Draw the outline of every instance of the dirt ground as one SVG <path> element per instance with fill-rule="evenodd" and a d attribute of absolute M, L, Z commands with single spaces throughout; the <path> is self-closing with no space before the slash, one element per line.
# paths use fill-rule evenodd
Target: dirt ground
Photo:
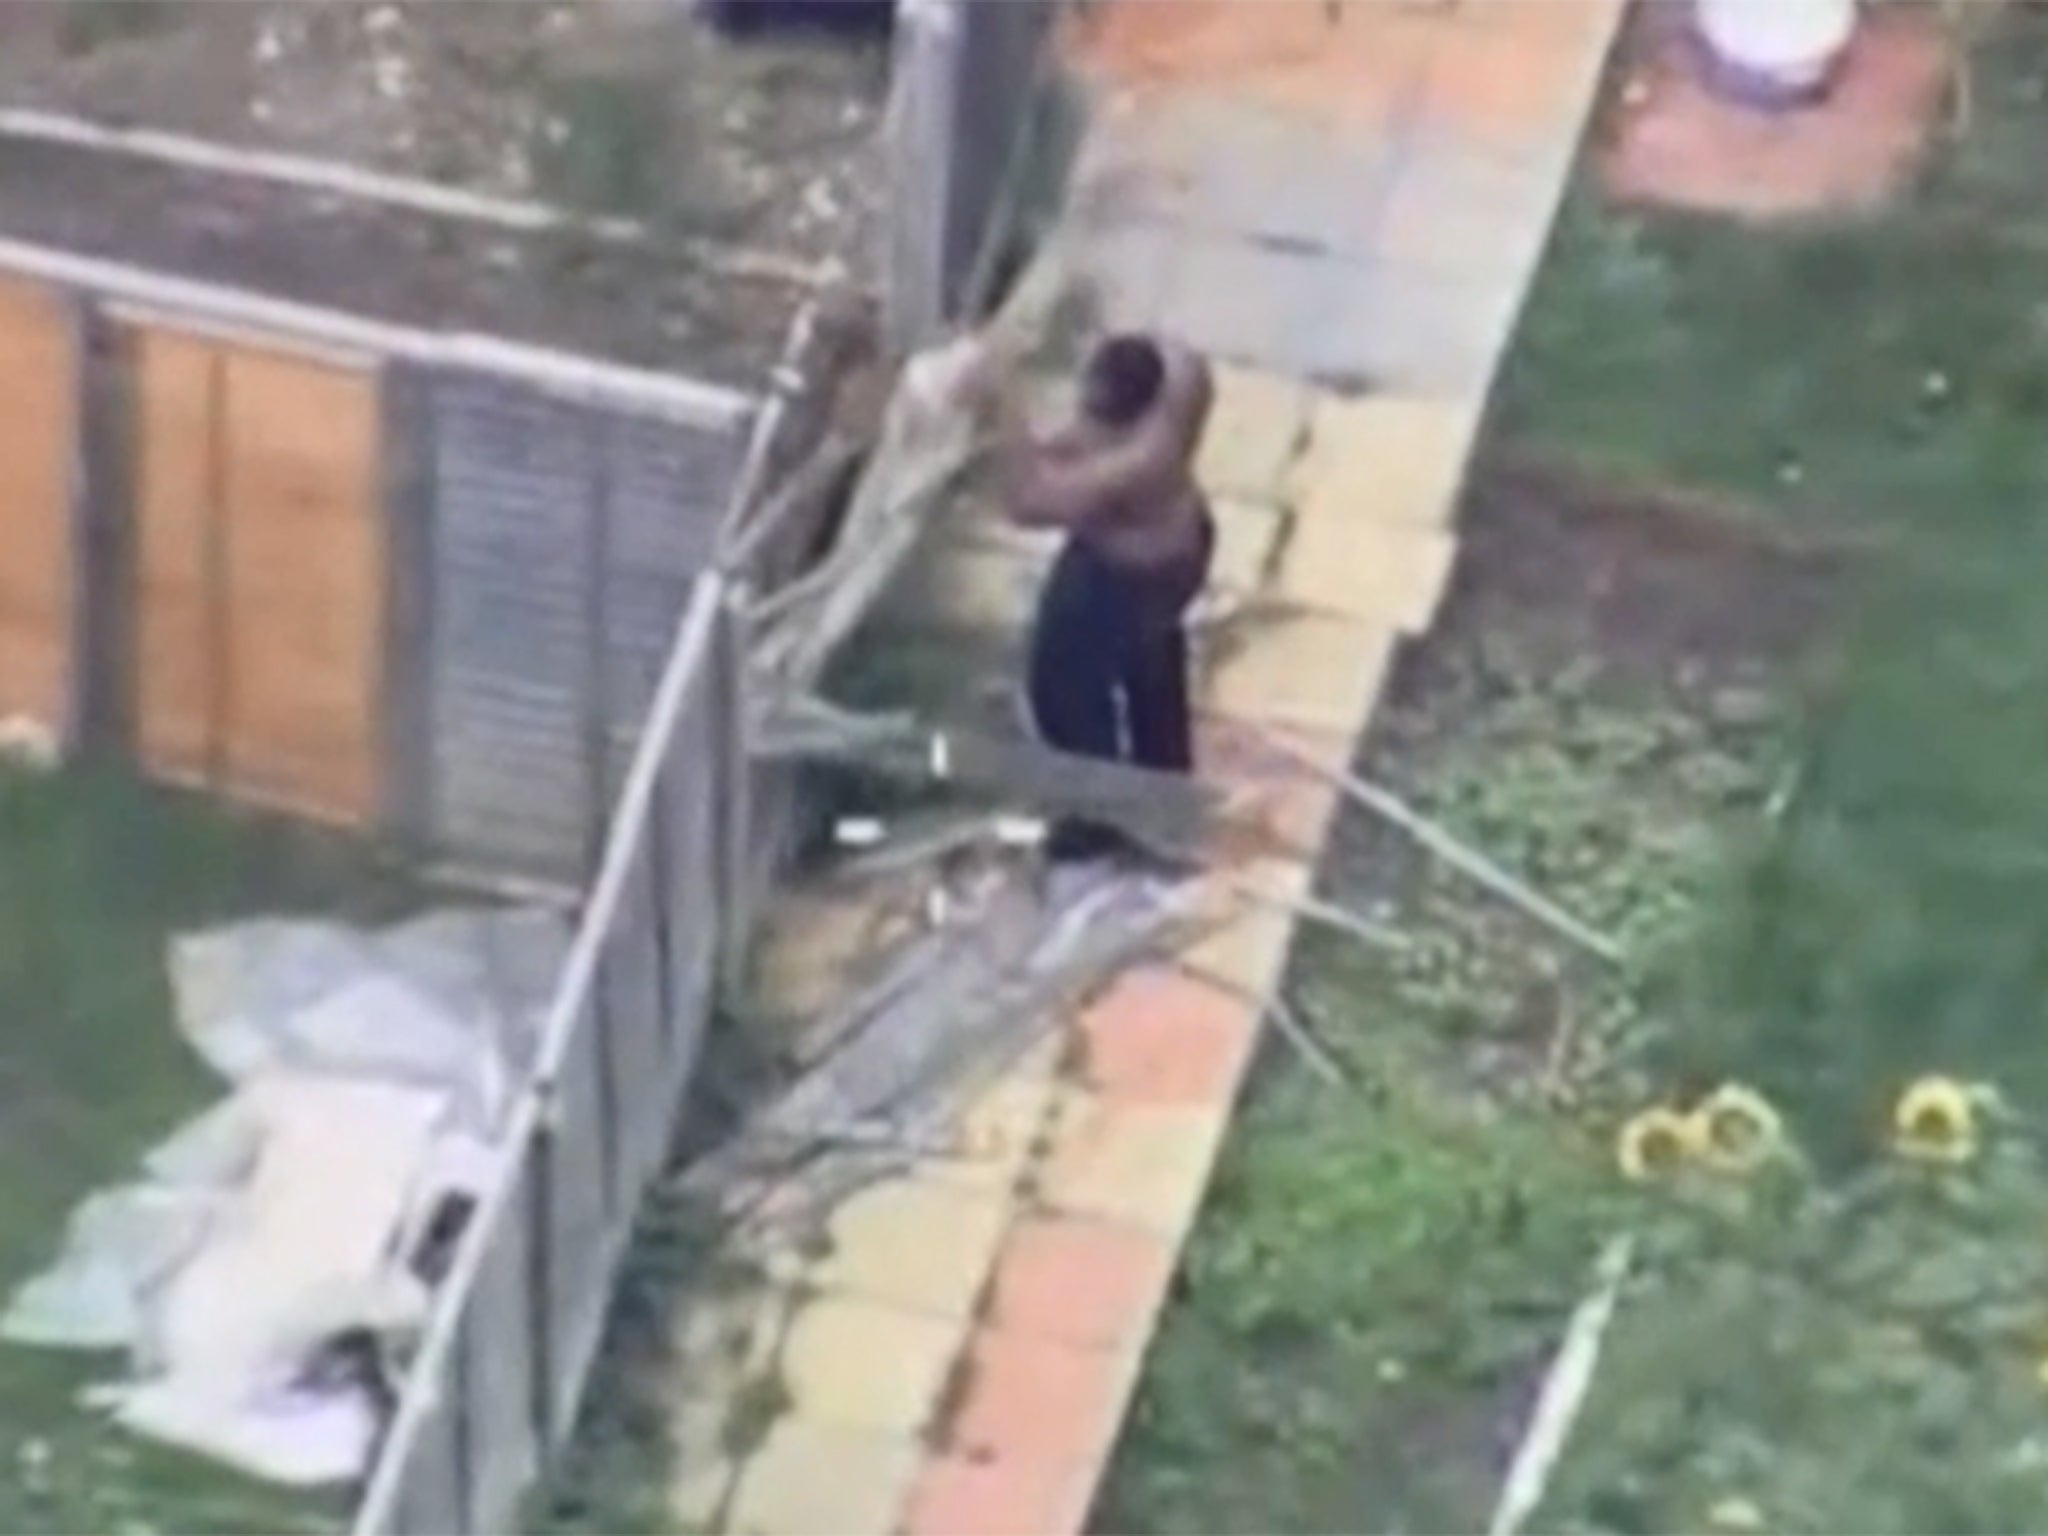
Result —
<path fill-rule="evenodd" d="M 809 264 L 835 259 L 864 274 L 878 196 L 876 133 L 886 86 L 886 50 L 880 39 L 781 32 L 730 42 L 678 4 L 623 0 L 606 3 L 362 3 L 358 0 L 0 0 L 0 107 L 43 109 L 239 146 L 302 154 L 472 190 L 641 220 L 654 236 L 639 252 L 606 251 L 302 193 L 244 178 L 167 171 L 127 159 L 11 140 L 0 146 L 0 232 L 397 320 L 481 329 L 714 376 L 757 375 L 802 296 L 698 257 L 704 246 L 745 248 Z"/>
<path fill-rule="evenodd" d="M 7 238 L 389 322 L 500 336 L 754 389 L 773 365 L 806 287 L 737 274 L 703 257 L 667 249 L 658 241 L 614 244 L 567 236 L 526 233 L 287 187 L 249 183 L 61 145 L 15 143 L 0 153 L 0 230 Z"/>
<path fill-rule="evenodd" d="M 1442 618 L 1428 643 L 1416 649 L 1406 673 L 1425 689 L 1433 653 L 1455 652 L 1478 641 L 1492 627 L 1557 629 L 1611 668 L 1678 679 L 1726 679 L 1778 667 L 1799 649 L 1840 581 L 1846 554 L 1767 534 L 1758 526 L 1693 498 L 1611 486 L 1564 468 L 1497 451 L 1481 461 L 1461 512 L 1461 557 Z"/>

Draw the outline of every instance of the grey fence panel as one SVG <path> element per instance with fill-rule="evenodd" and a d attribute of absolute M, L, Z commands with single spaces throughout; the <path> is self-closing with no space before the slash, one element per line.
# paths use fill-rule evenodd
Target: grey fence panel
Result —
<path fill-rule="evenodd" d="M 504 1207 L 499 1210 L 463 1321 L 458 1352 L 469 1406 L 466 1415 L 469 1528 L 483 1533 L 513 1530 L 521 1499 L 538 1468 L 541 1450 L 534 1375 L 536 1298 L 528 1148 L 522 1148 L 512 1165 L 514 1175 Z"/>
<path fill-rule="evenodd" d="M 549 1161 L 547 1229 L 549 1293 L 544 1310 L 549 1338 L 547 1395 L 551 1434 L 566 1435 L 572 1424 L 579 1387 L 594 1357 L 603 1321 L 617 1240 L 609 1183 L 606 1124 L 597 996 L 592 998 L 564 1062 L 557 1087 L 554 1131 L 541 1146 Z"/>
<path fill-rule="evenodd" d="M 469 1529 L 467 1473 L 460 1415 L 468 1409 L 453 1358 L 441 1361 L 442 1378 L 432 1384 L 429 1406 L 400 1450 L 404 1458 L 397 1502 L 390 1521 L 391 1530 L 411 1536 L 455 1536 Z"/>
<path fill-rule="evenodd" d="M 581 864 L 597 789 L 590 776 L 591 627 L 596 555 L 587 496 L 591 475 L 588 432 L 576 409 L 525 388 L 494 379 L 443 375 L 433 385 L 435 521 L 432 753 L 436 837 L 444 846 L 537 873 L 560 874 Z"/>
<path fill-rule="evenodd" d="M 710 561 L 715 532 L 738 471 L 748 422 L 704 428 L 615 408 L 573 405 L 498 379 L 443 374 L 434 384 L 436 620 L 433 717 L 436 830 L 443 847 L 463 857 L 559 879 L 584 876 L 628 765 L 693 582 Z"/>
<path fill-rule="evenodd" d="M 612 1186 L 630 1209 L 659 1162 L 673 1108 L 665 1093 L 666 1042 L 663 956 L 659 947 L 652 847 L 644 842 L 636 857 L 600 974 L 612 1077 L 617 1085 L 618 1127 L 609 1150 L 613 1159 Z"/>
<path fill-rule="evenodd" d="M 509 1530 L 546 1449 L 568 1435 L 600 1341 L 614 1281 L 644 1192 L 661 1165 L 708 1017 L 721 941 L 745 914 L 728 904 L 720 851 L 748 802 L 732 766 L 742 703 L 732 684 L 736 619 L 717 576 L 698 577 L 654 696 L 662 711 L 641 743 L 545 1033 L 537 1075 L 516 1121 L 519 1153 L 507 1159 L 458 1251 L 354 1526 L 360 1536 Z"/>
<path fill-rule="evenodd" d="M 717 829 L 714 784 L 694 757 L 687 772 L 681 759 L 667 765 L 657 787 L 656 808 L 665 828 L 664 926 L 671 1001 L 667 1048 L 672 1064 L 693 1058 L 697 1035 L 712 1003 L 720 919 L 717 895 Z M 705 717 L 694 711 L 688 726 L 697 728 Z"/>
<path fill-rule="evenodd" d="M 719 523 L 742 465 L 749 423 L 743 421 L 731 430 L 695 429 L 668 422 L 615 414 L 606 423 L 600 506 L 606 521 L 603 595 L 605 693 L 613 749 L 608 757 L 608 797 L 616 798 L 694 583 L 712 562 Z"/>

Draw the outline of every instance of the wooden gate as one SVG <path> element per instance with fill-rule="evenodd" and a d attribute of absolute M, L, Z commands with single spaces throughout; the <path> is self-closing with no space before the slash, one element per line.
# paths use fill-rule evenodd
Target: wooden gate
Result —
<path fill-rule="evenodd" d="M 211 789 L 244 801 L 346 825 L 375 825 L 383 809 L 386 563 L 376 374 L 369 367 L 143 325 L 133 330 L 134 595 L 133 716 L 137 749 L 146 770 L 161 778 Z"/>
<path fill-rule="evenodd" d="M 55 732 L 68 728 L 73 675 L 74 630 L 73 469 L 77 438 L 77 365 L 74 329 L 66 306 L 48 291 L 14 279 L 0 278 L 0 719 L 20 716 Z"/>

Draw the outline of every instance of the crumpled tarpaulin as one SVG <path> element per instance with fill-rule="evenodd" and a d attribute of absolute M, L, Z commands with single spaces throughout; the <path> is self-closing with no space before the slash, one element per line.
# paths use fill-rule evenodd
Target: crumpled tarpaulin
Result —
<path fill-rule="evenodd" d="M 312 1485 L 360 1475 L 376 1434 L 375 1388 L 362 1370 L 335 1370 L 335 1341 L 346 1336 L 403 1337 L 420 1324 L 428 1301 L 422 1253 L 449 1200 L 475 1199 L 533 1049 L 571 938 L 565 922 L 550 912 L 442 911 L 373 935 L 329 923 L 263 920 L 175 939 L 168 960 L 180 1031 L 232 1090 L 146 1155 L 134 1182 L 92 1195 L 73 1212 L 56 1265 L 21 1287 L 0 1319 L 0 1338 L 24 1345 L 129 1352 L 130 1379 L 90 1390 L 86 1400 L 131 1428 L 271 1480 Z"/>

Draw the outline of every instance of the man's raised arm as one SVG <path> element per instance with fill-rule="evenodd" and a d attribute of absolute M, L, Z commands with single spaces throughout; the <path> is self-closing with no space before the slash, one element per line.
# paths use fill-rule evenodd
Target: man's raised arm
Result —
<path fill-rule="evenodd" d="M 1133 497 L 1170 484 L 1183 471 L 1197 447 L 1213 401 L 1213 384 L 1206 360 L 1188 348 L 1163 348 L 1167 367 L 1157 405 L 1122 438 L 1103 446 L 1079 443 L 1065 434 L 1039 438 L 1014 417 L 1003 423 L 998 454 L 999 471 L 1011 517 L 1025 526 L 1074 527 L 1085 523 Z"/>

